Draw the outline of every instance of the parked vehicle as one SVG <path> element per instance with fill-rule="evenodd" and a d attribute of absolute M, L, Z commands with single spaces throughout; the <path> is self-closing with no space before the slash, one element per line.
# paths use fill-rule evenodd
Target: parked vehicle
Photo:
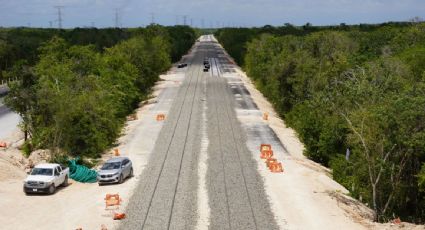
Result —
<path fill-rule="evenodd" d="M 177 67 L 179 68 L 183 68 L 187 66 L 187 63 L 180 63 L 180 65 L 179 63 Z"/>
<path fill-rule="evenodd" d="M 43 193 L 54 194 L 57 187 L 62 186 L 67 186 L 68 184 L 69 172 L 69 168 L 62 166 L 58 164 L 37 164 L 31 171 L 28 176 L 24 181 L 23 189 L 26 194 L 31 193 Z"/>
<path fill-rule="evenodd" d="M 209 68 L 205 68 L 204 67 L 203 72 L 208 72 L 209 70 Z"/>
<path fill-rule="evenodd" d="M 126 157 L 117 157 L 109 159 L 107 162 L 106 161 L 98 172 L 98 181 L 99 185 L 107 183 L 117 183 L 121 184 L 126 178 L 134 176 L 133 175 L 133 170 L 132 163 L 130 159 Z"/>

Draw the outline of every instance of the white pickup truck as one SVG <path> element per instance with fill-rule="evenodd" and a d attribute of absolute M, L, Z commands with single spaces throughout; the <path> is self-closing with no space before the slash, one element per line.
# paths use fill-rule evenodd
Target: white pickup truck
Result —
<path fill-rule="evenodd" d="M 69 168 L 63 167 L 58 164 L 37 164 L 31 171 L 28 176 L 24 181 L 23 189 L 26 194 L 31 193 L 43 193 L 54 194 L 57 187 L 62 186 L 67 186 L 68 184 L 69 172 Z"/>

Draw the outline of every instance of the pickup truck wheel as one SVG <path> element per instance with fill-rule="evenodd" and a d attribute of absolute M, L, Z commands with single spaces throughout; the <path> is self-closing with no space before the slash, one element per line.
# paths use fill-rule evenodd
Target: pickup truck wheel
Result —
<path fill-rule="evenodd" d="M 66 176 L 63 183 L 62 184 L 63 187 L 67 187 L 69 185 L 68 180 L 68 176 Z"/>
<path fill-rule="evenodd" d="M 51 184 L 48 190 L 49 195 L 50 194 L 54 194 L 56 190 L 56 189 L 53 183 L 52 186 Z"/>
<path fill-rule="evenodd" d="M 132 178 L 134 175 L 133 168 L 131 168 L 129 176 L 129 178 Z"/>
<path fill-rule="evenodd" d="M 119 178 L 119 179 L 118 183 L 121 184 L 122 184 L 124 179 L 123 180 L 123 175 L 121 174 Z"/>

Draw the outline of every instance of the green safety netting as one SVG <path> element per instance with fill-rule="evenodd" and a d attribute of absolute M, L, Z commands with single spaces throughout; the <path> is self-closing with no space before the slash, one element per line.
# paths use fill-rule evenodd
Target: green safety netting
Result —
<path fill-rule="evenodd" d="M 85 166 L 77 164 L 78 158 L 72 160 L 68 160 L 68 164 L 70 173 L 70 178 L 71 178 L 76 181 L 84 183 L 93 183 L 97 182 L 97 172 L 94 170 L 90 169 Z"/>

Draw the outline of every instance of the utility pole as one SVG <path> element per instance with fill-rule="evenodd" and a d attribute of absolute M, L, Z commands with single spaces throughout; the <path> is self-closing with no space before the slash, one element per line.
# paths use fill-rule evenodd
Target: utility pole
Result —
<path fill-rule="evenodd" d="M 58 27 L 60 29 L 62 29 L 62 21 L 63 23 L 62 14 L 62 9 L 65 7 L 63 6 L 55 6 L 53 7 L 57 9 L 57 11 L 58 19 L 57 17 Z"/>
<path fill-rule="evenodd" d="M 193 20 L 194 19 L 190 18 L 190 26 L 193 27 Z"/>
<path fill-rule="evenodd" d="M 49 27 L 52 28 L 53 26 L 53 22 L 51 21 L 49 21 Z"/>
<path fill-rule="evenodd" d="M 151 17 L 151 24 L 155 24 L 155 15 L 152 11 L 152 13 L 150 13 Z"/>
<path fill-rule="evenodd" d="M 176 15 L 176 25 L 179 25 L 179 15 Z"/>
<path fill-rule="evenodd" d="M 115 28 L 119 28 L 120 26 L 119 13 L 119 9 L 117 8 L 115 8 Z"/>
<path fill-rule="evenodd" d="M 187 15 L 183 15 L 183 25 L 186 26 L 187 24 L 186 25 L 187 19 Z"/>

